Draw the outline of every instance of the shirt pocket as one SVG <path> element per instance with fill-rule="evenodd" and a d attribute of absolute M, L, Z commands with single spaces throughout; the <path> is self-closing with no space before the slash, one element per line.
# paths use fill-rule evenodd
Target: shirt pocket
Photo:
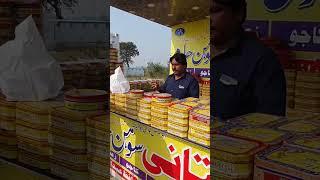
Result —
<path fill-rule="evenodd" d="M 218 88 L 216 94 L 222 102 L 227 108 L 227 109 L 231 109 L 240 108 L 237 106 L 239 106 L 241 98 L 241 84 L 237 79 L 236 81 L 238 82 L 234 83 L 225 83 L 221 81 L 218 82 L 220 88 Z"/>
<path fill-rule="evenodd" d="M 175 89 L 176 89 L 176 93 L 175 91 L 177 97 L 181 98 L 185 98 L 188 94 L 188 87 L 185 87 L 185 85 L 178 85 Z M 183 88 L 180 87 L 182 86 Z"/>

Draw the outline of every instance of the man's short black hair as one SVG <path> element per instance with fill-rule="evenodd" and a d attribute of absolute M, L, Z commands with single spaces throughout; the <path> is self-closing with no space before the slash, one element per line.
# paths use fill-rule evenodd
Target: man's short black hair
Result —
<path fill-rule="evenodd" d="M 242 11 L 243 11 L 244 15 L 243 20 L 242 18 L 242 23 L 246 20 L 247 12 L 247 5 L 246 0 L 213 0 L 217 3 L 225 6 L 230 7 L 233 12 L 238 13 Z"/>
<path fill-rule="evenodd" d="M 172 63 L 172 60 L 175 59 L 177 63 L 178 62 L 179 64 L 186 65 L 187 67 L 187 62 L 186 55 L 182 53 L 177 53 L 173 55 L 170 59 L 170 63 Z"/>

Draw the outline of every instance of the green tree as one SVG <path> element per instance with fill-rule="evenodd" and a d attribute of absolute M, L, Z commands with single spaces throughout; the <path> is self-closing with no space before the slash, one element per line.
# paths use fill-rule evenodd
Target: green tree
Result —
<path fill-rule="evenodd" d="M 46 10 L 50 10 L 53 9 L 55 13 L 57 19 L 63 19 L 63 16 L 61 10 L 62 7 L 66 7 L 71 8 L 75 7 L 78 3 L 78 0 L 41 0 L 42 4 Z"/>
<path fill-rule="evenodd" d="M 132 58 L 138 56 L 139 56 L 139 52 L 136 45 L 132 42 L 120 42 L 120 57 L 122 60 L 127 66 L 127 67 L 131 66 L 129 65 L 134 63 L 134 62 Z"/>
<path fill-rule="evenodd" d="M 155 78 L 166 79 L 166 76 L 167 78 L 169 72 L 169 68 L 159 63 L 148 62 L 147 65 L 146 69 L 145 67 L 145 72 L 147 76 L 151 78 Z"/>

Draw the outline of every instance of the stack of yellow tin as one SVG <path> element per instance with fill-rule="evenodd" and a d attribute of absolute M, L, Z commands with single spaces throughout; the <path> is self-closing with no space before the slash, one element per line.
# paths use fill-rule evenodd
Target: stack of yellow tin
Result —
<path fill-rule="evenodd" d="M 287 108 L 286 117 L 287 120 L 290 121 L 302 119 L 309 119 L 316 116 L 314 113 L 307 112 L 303 111 L 296 110 Z"/>
<path fill-rule="evenodd" d="M 138 119 L 138 104 L 139 100 L 143 97 L 144 93 L 144 91 L 142 90 L 132 90 L 127 94 L 125 107 L 126 111 L 126 117 L 136 120 Z"/>
<path fill-rule="evenodd" d="M 107 76 L 104 63 L 88 63 L 87 73 L 86 80 L 86 88 L 95 89 L 101 89 L 101 90 L 106 88 Z"/>
<path fill-rule="evenodd" d="M 16 103 L 14 102 L 10 102 L 6 101 L 4 97 L 0 97 L 0 156 L 11 159 L 16 159 L 17 157 L 17 148 L 16 129 Z"/>
<path fill-rule="evenodd" d="M 168 112 L 168 132 L 177 136 L 182 137 L 187 137 L 188 131 L 189 126 L 188 128 L 189 109 L 190 111 L 192 107 L 186 105 L 178 104 L 174 104 L 170 106 Z"/>
<path fill-rule="evenodd" d="M 278 125 L 277 126 L 275 129 L 295 134 L 308 134 L 319 133 L 320 131 L 320 127 L 319 120 L 314 119 L 310 119 L 308 120 L 299 120 L 284 122 Z"/>
<path fill-rule="evenodd" d="M 49 141 L 50 114 L 51 109 L 52 107 L 63 106 L 63 102 L 51 101 L 53 102 L 48 101 L 44 102 L 18 102 L 16 108 L 16 132 L 18 143 L 19 152 L 18 153 L 18 160 L 23 163 L 42 169 L 50 169 L 49 164 L 51 152 Z"/>
<path fill-rule="evenodd" d="M 304 72 L 298 71 L 297 76 L 297 78 L 295 86 L 295 109 L 305 111 L 317 113 L 320 113 L 320 73 Z"/>
<path fill-rule="evenodd" d="M 61 177 L 68 179 L 88 179 L 88 169 L 86 137 L 86 118 L 103 113 L 102 111 L 77 111 L 69 109 L 65 107 L 57 107 L 52 109 L 51 116 L 51 122 L 52 122 L 50 130 L 51 140 L 52 153 L 50 167 L 52 173 Z"/>
<path fill-rule="evenodd" d="M 319 170 L 320 160 L 320 156 L 319 149 L 313 147 L 319 147 L 319 139 L 316 141 L 311 140 L 309 139 L 300 139 L 302 143 L 298 146 L 292 146 L 288 145 L 276 146 L 271 147 L 259 153 L 255 158 L 254 175 L 254 179 L 258 180 L 281 179 L 308 179 L 313 180 L 320 179 Z M 311 145 L 311 149 L 303 147 L 307 145 L 307 146 Z"/>
<path fill-rule="evenodd" d="M 157 128 L 161 130 L 167 130 L 168 126 L 168 108 L 172 100 L 172 96 L 171 94 L 163 93 L 158 93 L 160 94 L 155 94 L 153 95 L 153 99 L 151 105 L 151 126 Z"/>
<path fill-rule="evenodd" d="M 211 163 L 212 175 L 213 179 L 252 179 L 253 175 L 253 171 L 254 159 L 255 154 L 266 147 L 257 142 L 227 136 L 218 134 L 214 134 L 211 139 L 213 143 L 212 144 L 210 149 L 211 155 L 210 159 Z"/>
<path fill-rule="evenodd" d="M 227 123 L 231 126 L 238 127 L 271 127 L 276 125 L 285 121 L 285 120 L 283 117 L 260 113 L 251 113 L 229 120 L 231 121 Z"/>
<path fill-rule="evenodd" d="M 115 105 L 115 94 L 114 93 L 110 93 L 110 110 L 111 112 L 115 112 L 115 108 L 116 110 Z"/>
<path fill-rule="evenodd" d="M 295 87 L 296 75 L 296 70 L 294 69 L 286 69 L 285 71 L 287 90 L 287 106 L 290 108 L 294 108 L 294 103 Z"/>
<path fill-rule="evenodd" d="M 238 137 L 250 140 L 254 140 L 262 143 L 266 145 L 266 146 L 270 146 L 280 144 L 291 137 L 292 135 L 289 133 L 282 131 L 270 128 L 264 127 L 234 127 L 226 131 L 226 135 L 231 135 L 235 137 Z"/>
<path fill-rule="evenodd" d="M 199 106 L 199 99 L 190 97 L 185 99 L 177 101 L 173 101 L 169 108 L 168 113 L 168 132 L 178 136 L 181 137 L 187 137 L 189 128 L 189 111 L 198 106 Z"/>
<path fill-rule="evenodd" d="M 140 99 L 139 103 L 138 114 L 138 120 L 141 122 L 149 125 L 151 121 L 151 106 L 152 98 L 154 94 L 153 92 L 146 92 L 148 93 L 144 93 L 144 98 Z"/>
<path fill-rule="evenodd" d="M 106 109 L 106 104 L 108 97 L 108 96 L 107 92 L 103 90 L 89 89 L 76 89 L 65 92 L 64 97 L 64 102 L 66 107 L 73 110 L 85 111 L 89 111 L 102 110 Z"/>
<path fill-rule="evenodd" d="M 210 78 L 201 78 L 202 83 L 200 85 L 200 93 L 202 97 L 209 98 L 210 96 Z"/>
<path fill-rule="evenodd" d="M 189 123 L 188 138 L 191 140 L 204 145 L 209 146 L 210 144 L 210 108 L 207 106 L 202 106 L 204 107 L 199 107 L 194 109 L 190 111 L 189 118 Z"/>
<path fill-rule="evenodd" d="M 94 116 L 87 118 L 86 122 L 87 122 L 86 132 L 87 140 L 87 149 L 88 163 L 89 179 L 93 180 L 100 179 L 108 179 L 110 176 L 109 171 L 110 167 L 109 165 L 110 161 L 108 151 L 109 153 L 109 138 L 108 134 L 110 133 L 109 126 L 110 128 L 109 121 L 109 116 L 103 115 Z"/>
<path fill-rule="evenodd" d="M 115 95 L 115 112 L 122 115 L 125 115 L 125 111 L 126 95 L 128 94 L 124 94 L 118 93 L 116 94 Z"/>

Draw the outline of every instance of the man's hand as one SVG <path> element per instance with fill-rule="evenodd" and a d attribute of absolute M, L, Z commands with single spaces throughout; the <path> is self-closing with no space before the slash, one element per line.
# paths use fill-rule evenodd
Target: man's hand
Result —
<path fill-rule="evenodd" d="M 159 84 L 156 82 L 152 82 L 152 86 L 151 87 L 153 91 L 154 89 L 154 91 L 159 89 Z"/>

